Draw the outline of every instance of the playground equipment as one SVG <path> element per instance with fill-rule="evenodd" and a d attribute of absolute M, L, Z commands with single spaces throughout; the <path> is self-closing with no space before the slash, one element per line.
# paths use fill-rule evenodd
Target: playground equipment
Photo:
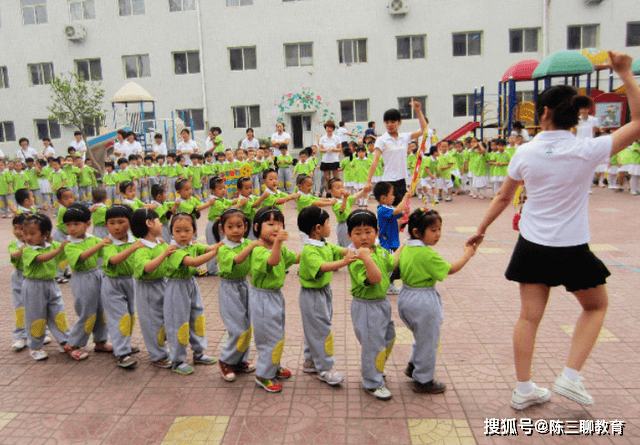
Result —
<path fill-rule="evenodd" d="M 515 63 L 508 68 L 503 75 L 498 87 L 499 93 L 499 108 L 498 123 L 499 127 L 506 128 L 506 134 L 510 134 L 512 127 L 514 121 L 518 120 L 524 123 L 526 127 L 535 127 L 536 123 L 535 116 L 535 106 L 536 86 L 537 82 L 534 82 L 534 101 L 518 101 L 516 87 L 518 82 L 533 81 L 533 74 L 541 62 L 531 59 L 526 59 Z"/>

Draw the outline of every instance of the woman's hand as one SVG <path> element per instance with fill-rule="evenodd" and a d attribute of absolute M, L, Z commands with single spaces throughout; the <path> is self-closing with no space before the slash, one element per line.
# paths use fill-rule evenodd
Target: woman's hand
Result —
<path fill-rule="evenodd" d="M 607 51 L 611 62 L 611 65 L 615 72 L 619 74 L 619 73 L 624 72 L 631 69 L 632 62 L 632 58 L 628 55 L 617 51 Z"/>
<path fill-rule="evenodd" d="M 470 246 L 474 247 L 474 251 L 483 241 L 485 236 L 485 234 L 484 234 L 477 233 L 468 238 L 468 239 L 465 244 L 465 246 Z"/>

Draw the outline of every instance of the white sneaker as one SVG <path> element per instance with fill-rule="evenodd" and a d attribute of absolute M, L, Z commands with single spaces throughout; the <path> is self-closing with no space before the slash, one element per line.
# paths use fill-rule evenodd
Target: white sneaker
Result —
<path fill-rule="evenodd" d="M 334 369 L 327 371 L 323 371 L 318 373 L 318 379 L 325 382 L 331 386 L 336 385 L 344 381 L 344 377 Z"/>
<path fill-rule="evenodd" d="M 366 391 L 373 396 L 380 400 L 389 400 L 393 397 L 392 396 L 389 390 L 384 386 L 373 390 L 372 390 L 365 388 Z"/>
<path fill-rule="evenodd" d="M 39 361 L 44 360 L 48 358 L 48 354 L 43 350 L 39 350 L 34 350 L 30 351 L 30 355 L 34 360 Z"/>
<path fill-rule="evenodd" d="M 523 410 L 533 405 L 545 403 L 550 400 L 551 394 L 549 390 L 545 388 L 538 387 L 533 383 L 533 390 L 531 394 L 524 394 L 518 391 L 517 389 L 513 391 L 510 406 L 515 410 Z"/>
<path fill-rule="evenodd" d="M 392 295 L 397 295 L 400 293 L 400 289 L 392 282 L 389 287 L 387 291 L 387 294 Z"/>
<path fill-rule="evenodd" d="M 594 402 L 594 398 L 587 393 L 580 378 L 577 382 L 573 382 L 562 373 L 561 373 L 557 379 L 553 387 L 553 391 L 558 394 L 568 398 L 584 406 L 592 405 Z"/>
<path fill-rule="evenodd" d="M 46 335 L 44 339 L 43 344 L 46 344 L 44 345 L 51 343 L 51 337 L 48 335 Z"/>
<path fill-rule="evenodd" d="M 26 346 L 26 339 L 18 339 L 12 344 L 12 348 L 17 352 L 23 350 Z"/>

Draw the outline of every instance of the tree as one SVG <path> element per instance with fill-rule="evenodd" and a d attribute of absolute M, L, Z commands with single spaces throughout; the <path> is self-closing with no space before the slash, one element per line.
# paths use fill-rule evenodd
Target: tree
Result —
<path fill-rule="evenodd" d="M 68 73 L 68 75 L 56 76 L 50 84 L 52 106 L 46 108 L 51 112 L 49 119 L 55 120 L 62 125 L 71 125 L 81 131 L 85 140 L 86 128 L 95 125 L 95 121 L 102 122 L 105 118 L 106 114 L 102 107 L 105 91 L 100 88 L 100 82 L 88 81 L 74 73 Z M 103 170 L 103 163 L 96 160 L 91 150 L 87 149 L 87 155 L 94 165 L 102 174 Z"/>

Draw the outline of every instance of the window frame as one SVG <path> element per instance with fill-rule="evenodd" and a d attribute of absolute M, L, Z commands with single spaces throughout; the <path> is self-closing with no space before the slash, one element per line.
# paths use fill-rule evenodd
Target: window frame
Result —
<path fill-rule="evenodd" d="M 44 119 L 34 119 L 34 124 L 36 128 L 36 132 L 38 140 L 42 140 L 46 137 L 52 140 L 57 139 L 61 139 L 61 135 L 60 124 L 56 120 Z M 39 125 L 43 125 L 46 123 L 47 127 L 46 134 L 42 138 L 41 136 L 40 129 Z"/>
<path fill-rule="evenodd" d="M 151 72 L 150 59 L 149 54 L 132 54 L 130 55 L 123 55 L 122 57 L 124 73 L 125 79 L 130 79 L 147 77 L 151 77 Z M 126 59 L 131 57 L 137 57 L 136 66 L 137 72 L 137 76 L 133 77 L 129 77 L 127 73 L 127 66 Z M 148 69 L 149 73 L 148 76 L 141 75 L 143 74 L 144 63 L 142 63 L 143 57 L 146 57 L 148 62 Z"/>
<path fill-rule="evenodd" d="M 285 68 L 296 68 L 303 67 L 314 66 L 313 46 L 313 42 L 296 42 L 294 43 L 287 43 L 283 44 Z M 301 61 L 302 60 L 301 53 L 301 45 L 309 45 L 311 50 L 311 64 L 302 64 Z M 287 65 L 288 60 L 287 55 L 287 47 L 297 47 L 297 65 Z"/>
<path fill-rule="evenodd" d="M 453 118 L 465 118 L 473 115 L 473 106 L 475 98 L 473 93 L 462 93 L 458 94 L 452 94 L 453 104 Z M 456 97 L 462 97 L 462 95 L 466 97 L 465 105 L 466 109 L 466 114 L 456 114 Z"/>
<path fill-rule="evenodd" d="M 631 22 L 627 22 L 626 34 L 625 41 L 625 47 L 636 47 L 640 46 L 640 21 L 633 21 Z M 630 27 L 636 27 L 638 33 L 634 36 L 630 36 Z M 631 41 L 634 43 L 630 44 L 630 42 Z"/>
<path fill-rule="evenodd" d="M 20 0 L 21 16 L 22 14 L 23 25 L 28 26 L 35 25 L 44 24 L 48 23 L 48 14 L 46 4 L 46 0 L 40 0 L 41 3 L 29 5 L 23 5 L 23 0 Z M 33 15 L 33 23 L 26 23 L 25 11 L 32 11 Z M 39 19 L 38 16 L 38 10 L 44 11 L 44 16 Z M 37 9 L 40 7 L 42 9 Z"/>
<path fill-rule="evenodd" d="M 586 48 L 594 47 L 598 47 L 599 41 L 600 24 L 590 24 L 567 25 L 567 38 L 566 45 L 568 50 L 580 50 Z M 570 38 L 571 30 L 577 28 L 580 30 L 580 41 L 578 47 L 574 48 L 570 46 Z M 585 45 L 584 40 L 584 34 L 586 28 L 591 28 L 595 29 L 595 33 L 593 45 Z"/>
<path fill-rule="evenodd" d="M 236 7 L 249 6 L 253 6 L 253 0 L 226 0 L 226 7 Z M 239 3 L 235 5 L 230 5 L 229 2 L 231 2 L 229 1 Z M 244 3 L 242 2 L 250 2 L 248 3 L 242 4 Z"/>
<path fill-rule="evenodd" d="M 190 1 L 188 0 L 176 0 L 180 2 L 180 9 L 172 9 L 172 0 L 168 0 L 169 8 L 169 12 L 176 12 L 195 11 L 196 9 L 196 1 L 198 0 L 189 0 L 192 2 L 193 7 L 189 9 L 185 9 L 184 4 L 185 6 L 185 2 Z"/>
<path fill-rule="evenodd" d="M 539 52 L 540 42 L 540 27 L 530 27 L 528 28 L 513 28 L 509 29 L 509 54 L 530 53 Z M 529 42 L 526 37 L 527 35 L 527 31 L 535 31 L 535 50 L 527 50 L 527 43 Z M 514 32 L 520 32 L 520 51 L 513 51 L 513 44 L 512 40 Z"/>
<path fill-rule="evenodd" d="M 0 143 L 9 142 L 16 142 L 15 125 L 13 121 L 2 121 L 0 124 Z M 7 127 L 8 129 L 10 125 L 11 131 L 7 133 Z M 6 136 L 9 134 L 10 137 Z"/>
<path fill-rule="evenodd" d="M 92 58 L 90 59 L 79 59 L 73 60 L 76 68 L 76 73 L 78 77 L 82 78 L 86 81 L 103 81 L 101 62 L 101 58 Z M 89 76 L 88 78 L 84 78 L 81 74 L 79 70 L 79 63 L 86 63 Z M 99 65 L 99 77 L 96 77 L 93 75 L 92 64 L 91 62 L 95 62 L 97 61 Z"/>
<path fill-rule="evenodd" d="M 146 9 L 144 0 L 118 0 L 118 7 L 119 17 L 129 17 L 142 15 L 146 15 Z M 134 7 L 134 3 L 138 3 L 142 8 L 141 12 L 135 12 Z M 123 13 L 122 4 L 126 3 L 129 9 L 129 13 Z M 126 10 L 123 11 L 126 12 Z"/>
<path fill-rule="evenodd" d="M 183 119 L 183 112 L 189 112 L 189 120 L 192 120 L 194 124 L 193 129 L 195 131 L 202 131 L 205 129 L 204 120 L 204 108 L 187 108 L 185 109 L 176 109 L 176 113 L 177 117 L 183 120 L 185 127 L 191 129 L 188 121 Z M 193 116 L 194 111 L 200 113 L 199 120 L 198 118 L 194 119 Z"/>
<path fill-rule="evenodd" d="M 408 35 L 396 36 L 396 60 L 402 61 L 409 60 L 423 60 L 427 58 L 426 34 L 417 34 L 415 35 Z M 400 58 L 400 49 L 399 47 L 400 39 L 408 39 L 409 43 L 408 48 L 409 53 L 409 57 L 405 58 Z M 422 38 L 422 47 L 423 57 L 414 57 L 414 43 L 413 45 L 414 38 Z"/>
<path fill-rule="evenodd" d="M 96 19 L 95 0 L 67 0 L 69 12 L 69 17 L 71 21 L 94 20 Z M 82 10 L 82 18 L 73 18 L 72 4 L 79 4 Z M 87 9 L 85 6 L 86 3 L 90 3 L 93 4 L 93 17 L 87 17 Z"/>
<path fill-rule="evenodd" d="M 10 86 L 8 72 L 8 67 L 6 66 L 0 66 L 0 89 L 8 89 Z"/>
<path fill-rule="evenodd" d="M 196 74 L 200 74 L 201 70 L 201 64 L 199 50 L 187 50 L 185 51 L 178 51 L 172 52 L 172 56 L 174 69 L 174 75 L 179 76 L 183 75 Z M 176 55 L 184 55 L 185 63 L 185 72 L 177 73 Z M 193 55 L 195 54 L 197 61 L 197 71 L 190 71 L 191 64 L 194 60 L 189 58 L 189 54 Z M 190 64 L 190 59 L 192 61 Z"/>
<path fill-rule="evenodd" d="M 257 46 L 240 46 L 238 47 L 228 47 L 228 52 L 230 67 L 230 71 L 240 72 L 241 71 L 248 71 L 257 70 Z M 239 50 L 241 51 L 242 69 L 234 69 L 232 63 L 231 56 L 233 51 L 237 51 Z M 246 68 L 246 51 L 251 49 L 254 51 L 255 67 L 253 68 Z"/>
<path fill-rule="evenodd" d="M 339 64 L 344 65 L 351 66 L 349 65 L 368 63 L 368 38 L 356 38 L 354 39 L 341 39 L 337 41 L 338 47 L 338 58 Z M 348 42 L 351 46 L 351 53 L 352 61 L 350 62 L 346 61 L 345 44 L 347 44 Z M 362 58 L 360 52 L 360 42 L 364 42 L 364 60 L 359 60 Z M 354 61 L 357 56 L 358 61 Z"/>
<path fill-rule="evenodd" d="M 39 62 L 41 63 L 27 64 L 30 86 L 41 86 L 45 85 L 50 84 L 55 77 L 53 62 Z M 39 80 L 38 84 L 33 82 L 33 75 L 32 68 L 36 67 L 38 71 L 37 75 Z M 48 82 L 45 77 L 45 72 L 44 68 L 46 64 L 50 66 L 50 78 Z"/>
<path fill-rule="evenodd" d="M 96 118 L 94 122 L 87 122 L 85 119 L 84 132 L 84 136 L 87 137 L 94 137 L 99 135 L 99 130 L 103 123 L 99 120 L 101 119 Z"/>
<path fill-rule="evenodd" d="M 369 98 L 365 99 L 352 99 L 340 100 L 340 108 L 341 118 L 340 120 L 346 123 L 367 122 L 369 121 Z M 357 102 L 365 102 L 366 106 L 366 116 L 361 120 L 358 119 L 359 116 L 357 115 L 358 109 L 356 105 Z M 351 103 L 351 112 L 353 115 L 353 120 L 349 120 L 344 114 L 343 109 L 343 104 L 347 103 Z"/>
<path fill-rule="evenodd" d="M 478 31 L 474 31 L 452 32 L 452 53 L 453 57 L 462 57 L 483 56 L 483 49 L 482 44 L 484 31 L 480 30 Z M 480 39 L 479 48 L 479 52 L 476 54 L 470 54 L 470 42 L 474 34 L 478 34 Z M 455 40 L 456 36 L 465 36 L 465 49 L 464 54 L 456 54 L 456 44 Z"/>
<path fill-rule="evenodd" d="M 234 129 L 243 128 L 261 128 L 260 105 L 256 104 L 254 105 L 244 105 L 232 106 L 232 114 L 234 125 Z M 241 108 L 244 112 L 245 116 L 245 125 L 238 125 L 238 118 L 236 110 L 240 110 Z M 254 122 L 253 116 L 251 112 L 252 108 L 257 111 L 257 122 Z"/>
<path fill-rule="evenodd" d="M 427 114 L 428 95 L 420 96 L 414 95 L 416 96 L 399 97 L 397 98 L 398 106 L 398 110 L 400 111 L 403 120 L 418 119 L 417 115 L 415 114 L 415 110 L 411 105 L 407 105 L 412 98 L 422 104 L 422 110 L 425 117 Z M 407 106 L 408 106 L 410 110 L 410 114 L 408 116 L 404 111 Z"/>

